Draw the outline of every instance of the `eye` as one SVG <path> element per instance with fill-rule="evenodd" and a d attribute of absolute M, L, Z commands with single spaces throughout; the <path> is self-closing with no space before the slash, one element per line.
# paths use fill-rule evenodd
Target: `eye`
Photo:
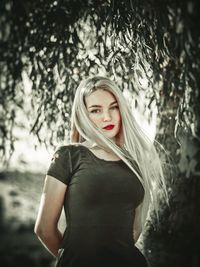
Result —
<path fill-rule="evenodd" d="M 99 113 L 100 111 L 100 109 L 95 109 L 91 111 L 89 112 L 91 113 Z"/>

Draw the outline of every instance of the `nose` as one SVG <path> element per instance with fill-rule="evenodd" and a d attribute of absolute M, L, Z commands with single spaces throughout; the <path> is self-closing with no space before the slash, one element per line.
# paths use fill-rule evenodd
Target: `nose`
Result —
<path fill-rule="evenodd" d="M 105 111 L 103 115 L 103 120 L 106 121 L 110 121 L 111 120 L 111 116 L 109 112 Z"/>

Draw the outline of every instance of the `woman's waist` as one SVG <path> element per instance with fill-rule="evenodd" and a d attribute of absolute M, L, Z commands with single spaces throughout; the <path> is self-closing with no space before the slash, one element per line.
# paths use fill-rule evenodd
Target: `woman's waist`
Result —
<path fill-rule="evenodd" d="M 67 227 L 64 235 L 70 242 L 87 244 L 88 242 L 92 244 L 95 243 L 106 243 L 113 242 L 121 240 L 123 242 L 128 243 L 133 242 L 133 233 L 132 228 L 118 225 L 111 225 L 107 224 L 105 225 L 101 224 L 103 225 L 77 225 L 69 226 Z"/>
<path fill-rule="evenodd" d="M 86 224 L 82 223 L 78 224 L 77 223 L 75 224 L 68 224 L 67 228 L 69 232 L 73 233 L 80 232 L 84 231 L 84 232 L 88 231 L 92 232 L 109 233 L 122 233 L 127 234 L 125 233 L 131 234 L 129 233 L 133 232 L 133 225 L 124 225 L 116 223 L 115 224 L 111 223 L 102 223 L 94 224 L 88 223 Z"/>

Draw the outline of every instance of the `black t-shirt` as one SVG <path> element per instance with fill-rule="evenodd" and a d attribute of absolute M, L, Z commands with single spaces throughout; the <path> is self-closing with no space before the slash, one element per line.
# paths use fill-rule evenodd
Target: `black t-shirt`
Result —
<path fill-rule="evenodd" d="M 60 147 L 55 153 L 50 166 L 47 172 L 48 175 L 52 176 L 67 185 L 67 187 L 64 204 L 67 225 L 62 244 L 63 252 L 58 261 L 57 265 L 65 267 L 98 266 L 107 267 L 118 266 L 125 267 L 134 266 L 141 267 L 146 266 L 146 262 L 143 256 L 134 245 L 133 234 L 133 225 L 135 208 L 142 202 L 144 195 L 144 190 L 142 184 L 129 167 L 125 164 L 123 160 L 109 161 L 101 159 L 96 156 L 86 147 L 80 144 L 75 144 Z"/>

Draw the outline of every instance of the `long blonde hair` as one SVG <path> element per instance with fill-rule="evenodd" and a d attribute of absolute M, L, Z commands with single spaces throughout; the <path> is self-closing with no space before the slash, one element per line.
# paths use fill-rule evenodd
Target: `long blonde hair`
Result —
<path fill-rule="evenodd" d="M 165 196 L 167 197 L 166 183 L 164 178 L 162 165 L 154 145 L 141 129 L 134 117 L 121 90 L 118 87 L 113 81 L 106 77 L 99 76 L 95 76 L 90 78 L 83 80 L 78 87 L 75 96 L 72 108 L 70 142 L 75 143 L 81 143 L 86 140 L 89 141 L 93 141 L 100 140 L 101 144 L 109 148 L 124 161 L 138 178 L 144 187 L 145 193 L 142 205 L 141 220 L 142 226 L 144 226 L 148 212 L 150 203 L 152 203 L 157 215 L 158 213 L 157 188 L 162 188 Z M 89 118 L 85 103 L 85 97 L 99 89 L 105 90 L 113 94 L 117 101 L 120 111 L 122 124 L 119 139 L 117 142 L 105 137 L 100 128 L 99 130 Z"/>

